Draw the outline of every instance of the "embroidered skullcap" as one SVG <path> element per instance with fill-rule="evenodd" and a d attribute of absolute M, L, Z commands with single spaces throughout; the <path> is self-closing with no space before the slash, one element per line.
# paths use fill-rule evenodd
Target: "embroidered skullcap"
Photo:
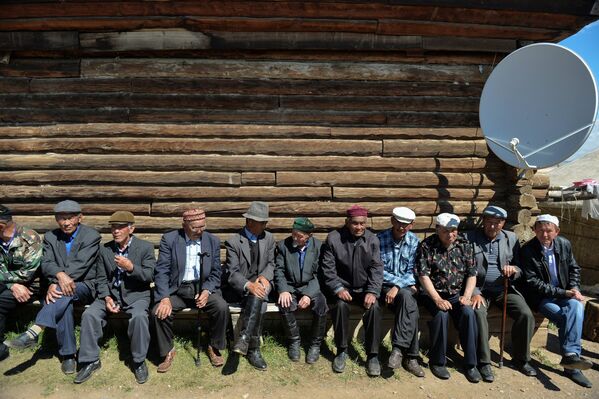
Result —
<path fill-rule="evenodd" d="M 367 217 L 368 215 L 368 210 L 365 208 L 359 205 L 352 205 L 351 207 L 347 209 L 346 214 L 347 212 L 347 217 Z"/>
<path fill-rule="evenodd" d="M 199 208 L 192 208 L 184 211 L 182 215 L 184 223 L 185 222 L 190 222 L 198 220 L 201 220 L 206 218 L 205 212 L 203 209 Z"/>

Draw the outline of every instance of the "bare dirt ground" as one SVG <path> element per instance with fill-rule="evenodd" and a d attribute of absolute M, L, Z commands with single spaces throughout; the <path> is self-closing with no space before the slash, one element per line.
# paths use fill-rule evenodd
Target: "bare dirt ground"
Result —
<path fill-rule="evenodd" d="M 272 338 L 267 339 L 263 351 L 270 368 L 265 372 L 254 371 L 243 358 L 237 363 L 232 356 L 223 370 L 211 368 L 205 355 L 200 369 L 194 366 L 192 357 L 195 353 L 188 341 L 177 343 L 178 353 L 173 368 L 166 374 L 156 374 L 156 363 L 149 363 L 151 378 L 145 385 L 138 385 L 126 365 L 126 348 L 115 339 L 106 344 L 101 354 L 103 366 L 88 382 L 78 386 L 72 383 L 73 376 L 65 376 L 60 371 L 60 365 L 56 357 L 45 356 L 39 357 L 40 352 L 28 351 L 22 353 L 12 352 L 11 357 L 0 363 L 0 398 L 25 399 L 45 397 L 65 399 L 74 398 L 98 399 L 111 398 L 179 398 L 202 397 L 251 399 L 256 398 L 383 398 L 389 397 L 462 399 L 471 398 L 599 398 L 599 343 L 584 341 L 583 355 L 595 362 L 594 368 L 584 373 L 594 384 L 593 389 L 581 388 L 564 376 L 560 368 L 556 332 L 551 330 L 547 348 L 533 351 L 534 364 L 540 373 L 537 378 L 526 377 L 511 368 L 510 361 L 506 360 L 502 369 L 494 367 L 496 382 L 469 384 L 457 365 L 450 369 L 452 376 L 447 382 L 436 379 L 426 368 L 426 377 L 420 380 L 401 370 L 384 370 L 383 377 L 375 378 L 366 377 L 362 355 L 355 353 L 344 374 L 336 374 L 331 371 L 332 352 L 325 349 L 323 358 L 315 365 L 309 366 L 302 362 L 292 363 L 287 360 L 284 347 Z M 384 362 L 389 356 L 389 347 L 387 343 L 380 356 Z M 492 350 L 498 350 L 497 339 L 492 339 Z M 117 347 L 121 348 L 121 359 L 118 354 Z"/>

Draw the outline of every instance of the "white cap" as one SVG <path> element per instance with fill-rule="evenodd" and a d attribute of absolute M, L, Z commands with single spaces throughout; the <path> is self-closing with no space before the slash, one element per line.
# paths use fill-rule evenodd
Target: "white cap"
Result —
<path fill-rule="evenodd" d="M 557 227 L 559 227 L 559 222 L 558 218 L 549 214 L 541 214 L 543 215 L 539 215 L 536 220 L 538 222 L 548 222 L 552 223 Z"/>
<path fill-rule="evenodd" d="M 445 228 L 458 228 L 460 221 L 459 217 L 457 215 L 449 213 L 442 213 L 437 216 L 436 220 L 436 224 Z"/>
<path fill-rule="evenodd" d="M 403 223 L 410 223 L 414 221 L 416 216 L 414 212 L 410 209 L 406 207 L 395 207 L 392 212 L 393 216 L 398 222 Z"/>

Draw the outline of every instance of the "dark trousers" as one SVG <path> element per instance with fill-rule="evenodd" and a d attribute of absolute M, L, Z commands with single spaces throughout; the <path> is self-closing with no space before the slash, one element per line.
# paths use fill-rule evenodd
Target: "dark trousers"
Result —
<path fill-rule="evenodd" d="M 0 284 L 0 353 L 7 349 L 3 343 L 6 325 L 6 321 L 9 314 L 17 307 L 18 303 L 16 299 L 13 295 L 11 290 L 3 284 Z"/>
<path fill-rule="evenodd" d="M 423 303 L 432 316 L 432 320 L 429 322 L 431 346 L 429 354 L 429 360 L 431 364 L 441 366 L 446 365 L 446 359 L 448 328 L 449 317 L 451 317 L 459 332 L 460 343 L 464 351 L 464 364 L 468 368 L 477 366 L 477 350 L 476 346 L 477 342 L 478 331 L 475 313 L 471 306 L 464 306 L 459 303 L 459 296 L 455 295 L 444 299 L 448 300 L 452 305 L 452 309 L 445 311 L 440 310 L 428 295 L 421 295 Z"/>
<path fill-rule="evenodd" d="M 167 355 L 169 351 L 173 349 L 173 337 L 174 335 L 172 327 L 175 313 L 185 308 L 196 308 L 194 296 L 195 292 L 192 285 L 183 284 L 174 294 L 170 295 L 170 299 L 172 306 L 172 314 L 163 320 L 157 318 L 155 314 L 158 303 L 154 305 L 151 315 L 151 320 L 156 332 L 156 337 L 160 356 L 163 357 Z M 219 293 L 212 293 L 208 298 L 207 304 L 199 311 L 204 311 L 209 315 L 210 325 L 210 346 L 220 350 L 225 348 L 226 344 L 226 331 L 229 318 L 229 312 L 228 305 Z"/>
<path fill-rule="evenodd" d="M 393 347 L 400 348 L 404 354 L 410 357 L 419 357 L 419 352 L 418 329 L 419 313 L 418 304 L 415 295 L 410 288 L 401 288 L 398 292 L 393 303 L 388 305 L 390 309 L 394 312 L 394 323 L 392 333 L 392 343 Z M 386 294 L 393 287 L 383 287 L 380 299 L 380 304 L 386 304 L 385 299 Z"/>
<path fill-rule="evenodd" d="M 103 299 L 96 299 L 85 311 L 82 316 L 81 323 L 79 362 L 86 363 L 95 361 L 99 359 L 100 349 L 98 343 L 103 335 L 103 329 L 107 323 L 106 321 L 108 313 Z M 149 298 L 135 301 L 134 303 L 121 309 L 129 315 L 128 326 L 128 334 L 133 361 L 139 363 L 145 360 L 150 340 L 148 313 L 150 302 Z"/>
<path fill-rule="evenodd" d="M 527 362 L 531 360 L 530 353 L 530 342 L 534 334 L 535 320 L 532 312 L 522 295 L 514 292 L 508 292 L 507 299 L 507 313 L 514 321 L 511 332 L 513 351 L 513 359 L 520 362 Z M 487 318 L 488 307 L 494 304 L 503 310 L 503 292 L 497 293 L 483 292 L 483 297 L 486 299 L 487 307 L 482 306 L 475 310 L 479 330 L 478 343 L 478 362 L 482 365 L 491 363 L 491 358 L 489 344 L 489 330 Z"/>
<path fill-rule="evenodd" d="M 322 316 L 326 315 L 328 311 L 328 307 L 326 299 L 322 293 L 319 293 L 315 298 L 311 298 L 310 308 L 314 315 L 318 316 Z M 281 313 L 295 312 L 297 309 L 297 305 L 298 301 L 303 295 L 301 292 L 297 291 L 291 293 L 292 299 L 291 305 L 287 308 L 279 307 Z"/>
<path fill-rule="evenodd" d="M 35 323 L 40 326 L 56 329 L 56 335 L 60 356 L 74 356 L 77 350 L 75 336 L 75 325 L 73 311 L 73 303 L 78 303 L 83 305 L 88 304 L 93 300 L 92 292 L 88 286 L 82 282 L 76 282 L 76 288 L 73 296 L 68 296 L 64 295 L 54 302 L 44 303 L 44 305 L 37 315 Z"/>
<path fill-rule="evenodd" d="M 350 304 L 353 304 L 363 307 L 365 293 L 360 293 L 350 292 L 352 299 L 351 303 L 346 302 L 340 299 L 336 296 L 334 297 L 335 305 L 332 309 L 332 321 L 334 329 L 334 337 L 337 348 L 345 349 L 348 348 L 350 339 L 349 326 Z M 365 333 L 365 350 L 367 354 L 378 354 L 381 338 L 381 309 L 378 301 L 375 301 L 371 307 L 363 313 L 363 321 Z"/>

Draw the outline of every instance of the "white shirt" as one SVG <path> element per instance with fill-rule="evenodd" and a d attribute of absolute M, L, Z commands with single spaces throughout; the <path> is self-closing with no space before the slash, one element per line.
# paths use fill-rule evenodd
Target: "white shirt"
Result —
<path fill-rule="evenodd" d="M 183 278 L 183 281 L 194 281 L 200 279 L 199 273 L 200 269 L 201 255 L 201 238 L 197 240 L 191 240 L 186 233 L 185 237 L 186 241 L 186 257 L 185 270 Z"/>

